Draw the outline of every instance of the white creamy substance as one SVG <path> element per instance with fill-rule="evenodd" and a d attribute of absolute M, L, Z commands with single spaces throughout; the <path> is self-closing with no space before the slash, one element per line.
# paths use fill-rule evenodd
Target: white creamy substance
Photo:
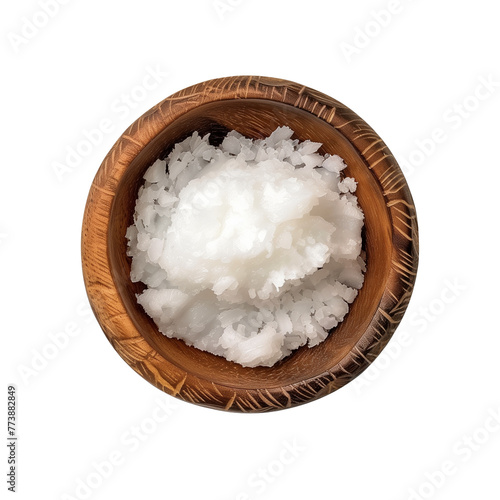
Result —
<path fill-rule="evenodd" d="M 129 242 L 128 255 L 132 257 L 131 280 L 143 282 L 147 287 L 138 297 L 139 302 L 164 335 L 182 339 L 188 344 L 246 366 L 271 366 L 302 345 L 315 346 L 326 338 L 329 330 L 342 321 L 363 282 L 364 261 L 361 257 L 363 215 L 355 196 L 356 182 L 351 178 L 342 178 L 340 171 L 346 167 L 341 157 L 317 154 L 320 143 L 292 141 L 293 130 L 282 126 L 264 140 L 248 139 L 236 132 L 230 132 L 219 147 L 210 146 L 208 134 L 202 138 L 196 133 L 176 145 L 166 161 L 158 160 L 144 173 L 145 184 L 139 190 L 133 224 L 126 233 Z"/>

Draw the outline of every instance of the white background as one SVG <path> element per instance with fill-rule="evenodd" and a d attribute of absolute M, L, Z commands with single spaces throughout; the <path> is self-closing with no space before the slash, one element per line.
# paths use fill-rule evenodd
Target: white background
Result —
<path fill-rule="evenodd" d="M 500 428 L 498 294 L 498 195 L 500 86 L 498 10 L 491 0 L 462 1 L 398 0 L 331 1 L 209 0 L 184 1 L 144 0 L 140 2 L 77 0 L 56 3 L 49 18 L 36 0 L 3 3 L 1 19 L 3 161 L 1 170 L 0 229 L 3 418 L 6 422 L 7 384 L 16 384 L 18 396 L 18 462 L 17 499 L 117 498 L 234 500 L 283 498 L 402 499 L 435 498 L 439 499 L 499 498 Z M 409 309 L 387 350 L 366 373 L 337 393 L 298 408 L 261 415 L 230 414 L 189 405 L 163 394 L 134 373 L 111 347 L 88 309 L 81 272 L 80 235 L 83 210 L 90 184 L 106 153 L 128 125 L 160 100 L 181 89 L 207 79 L 240 74 L 266 75 L 289 79 L 327 93 L 353 109 L 381 135 L 404 167 L 419 216 L 421 253 L 418 280 Z M 58 176 L 53 166 L 65 163 L 69 148 L 77 148 L 104 118 L 108 126 L 80 163 Z M 6 491 L 7 447 L 2 445 L 2 491 Z M 142 87 L 148 71 L 156 71 L 157 83 Z"/>

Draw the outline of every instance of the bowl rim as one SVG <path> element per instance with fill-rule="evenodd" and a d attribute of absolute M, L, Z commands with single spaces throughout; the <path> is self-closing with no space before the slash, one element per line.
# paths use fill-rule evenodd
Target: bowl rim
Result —
<path fill-rule="evenodd" d="M 133 369 L 152 384 L 175 397 L 203 406 L 234 411 L 256 412 L 289 408 L 317 399 L 338 389 L 357 377 L 380 353 L 389 341 L 402 318 L 412 294 L 418 265 L 418 228 L 415 207 L 403 173 L 389 149 L 375 131 L 354 112 L 336 100 L 323 93 L 291 81 L 269 77 L 244 75 L 207 80 L 179 91 L 154 106 L 131 124 L 119 138 L 105 157 L 93 181 L 86 204 L 82 229 L 82 264 L 84 280 L 91 307 L 101 327 L 114 348 Z M 369 168 L 377 174 L 392 224 L 392 263 L 388 279 L 389 286 L 384 290 L 378 309 L 369 326 L 354 348 L 338 363 L 322 375 L 285 387 L 276 387 L 276 392 L 254 388 L 243 389 L 215 383 L 188 373 L 165 359 L 140 334 L 129 317 L 113 279 L 107 249 L 108 222 L 104 216 L 111 213 L 114 196 L 122 174 L 139 152 L 165 128 L 182 115 L 203 104 L 229 99 L 264 99 L 283 103 L 308 112 L 332 126 L 350 142 Z M 290 397 L 294 389 L 300 389 L 301 397 Z M 212 400 L 206 396 L 207 391 L 217 393 L 217 397 Z M 103 249 L 97 254 L 87 252 L 88 248 L 95 248 Z M 164 371 L 162 362 L 170 366 Z"/>

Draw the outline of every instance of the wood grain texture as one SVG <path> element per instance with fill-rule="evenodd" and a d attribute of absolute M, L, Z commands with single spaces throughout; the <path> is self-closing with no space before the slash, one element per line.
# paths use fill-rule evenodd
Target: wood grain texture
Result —
<path fill-rule="evenodd" d="M 82 259 L 84 279 L 91 306 L 105 334 L 120 356 L 139 374 L 158 388 L 185 401 L 218 409 L 245 412 L 258 412 L 288 408 L 308 402 L 330 393 L 350 382 L 374 360 L 386 345 L 404 314 L 414 286 L 418 259 L 418 232 L 415 208 L 405 179 L 395 159 L 380 137 L 353 111 L 327 95 L 290 81 L 258 76 L 238 76 L 207 81 L 180 91 L 153 107 L 126 130 L 106 156 L 91 186 L 84 216 L 82 232 Z M 260 138 L 267 136 L 279 125 L 289 125 L 295 132 L 295 137 L 324 143 L 321 153 L 339 154 L 347 163 L 346 173 L 358 181 L 357 197 L 365 215 L 364 245 L 367 255 L 365 282 L 343 323 L 321 344 L 311 349 L 303 347 L 273 367 L 246 368 L 188 346 L 181 341 L 164 337 L 137 303 L 135 296 L 144 286 L 129 280 L 130 262 L 126 255 L 125 229 L 131 224 L 135 201 L 144 171 L 156 158 L 165 156 L 173 145 L 196 130 L 202 133 L 210 132 L 213 139 L 221 138 L 232 128 L 249 137 Z"/>

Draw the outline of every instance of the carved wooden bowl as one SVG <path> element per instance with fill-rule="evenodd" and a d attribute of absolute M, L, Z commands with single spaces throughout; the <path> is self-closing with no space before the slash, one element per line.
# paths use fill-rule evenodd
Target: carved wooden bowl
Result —
<path fill-rule="evenodd" d="M 120 356 L 138 373 L 161 390 L 185 401 L 213 408 L 245 412 L 258 412 L 288 408 L 308 402 L 328 394 L 354 379 L 374 360 L 387 343 L 401 320 L 411 295 L 416 275 L 418 256 L 417 220 L 412 198 L 404 177 L 392 154 L 379 136 L 354 112 L 327 95 L 290 81 L 259 76 L 238 76 L 207 81 L 180 91 L 153 107 L 126 130 L 106 156 L 92 184 L 85 211 L 82 235 L 82 256 L 84 280 L 92 308 L 105 334 Z M 324 143 L 320 152 L 340 155 L 347 163 L 346 175 L 354 177 L 358 181 L 357 196 L 365 217 L 364 241 L 367 263 L 365 282 L 344 320 L 324 342 L 313 348 L 303 347 L 273 367 L 246 368 L 217 356 L 189 347 L 182 341 L 165 337 L 137 303 L 135 296 L 144 286 L 130 281 L 130 260 L 126 255 L 125 230 L 132 222 L 135 202 L 144 171 L 156 159 L 164 156 L 172 145 L 197 131 L 219 139 L 232 128 L 249 137 L 264 138 L 280 125 L 287 125 L 295 131 L 296 138 Z"/>

